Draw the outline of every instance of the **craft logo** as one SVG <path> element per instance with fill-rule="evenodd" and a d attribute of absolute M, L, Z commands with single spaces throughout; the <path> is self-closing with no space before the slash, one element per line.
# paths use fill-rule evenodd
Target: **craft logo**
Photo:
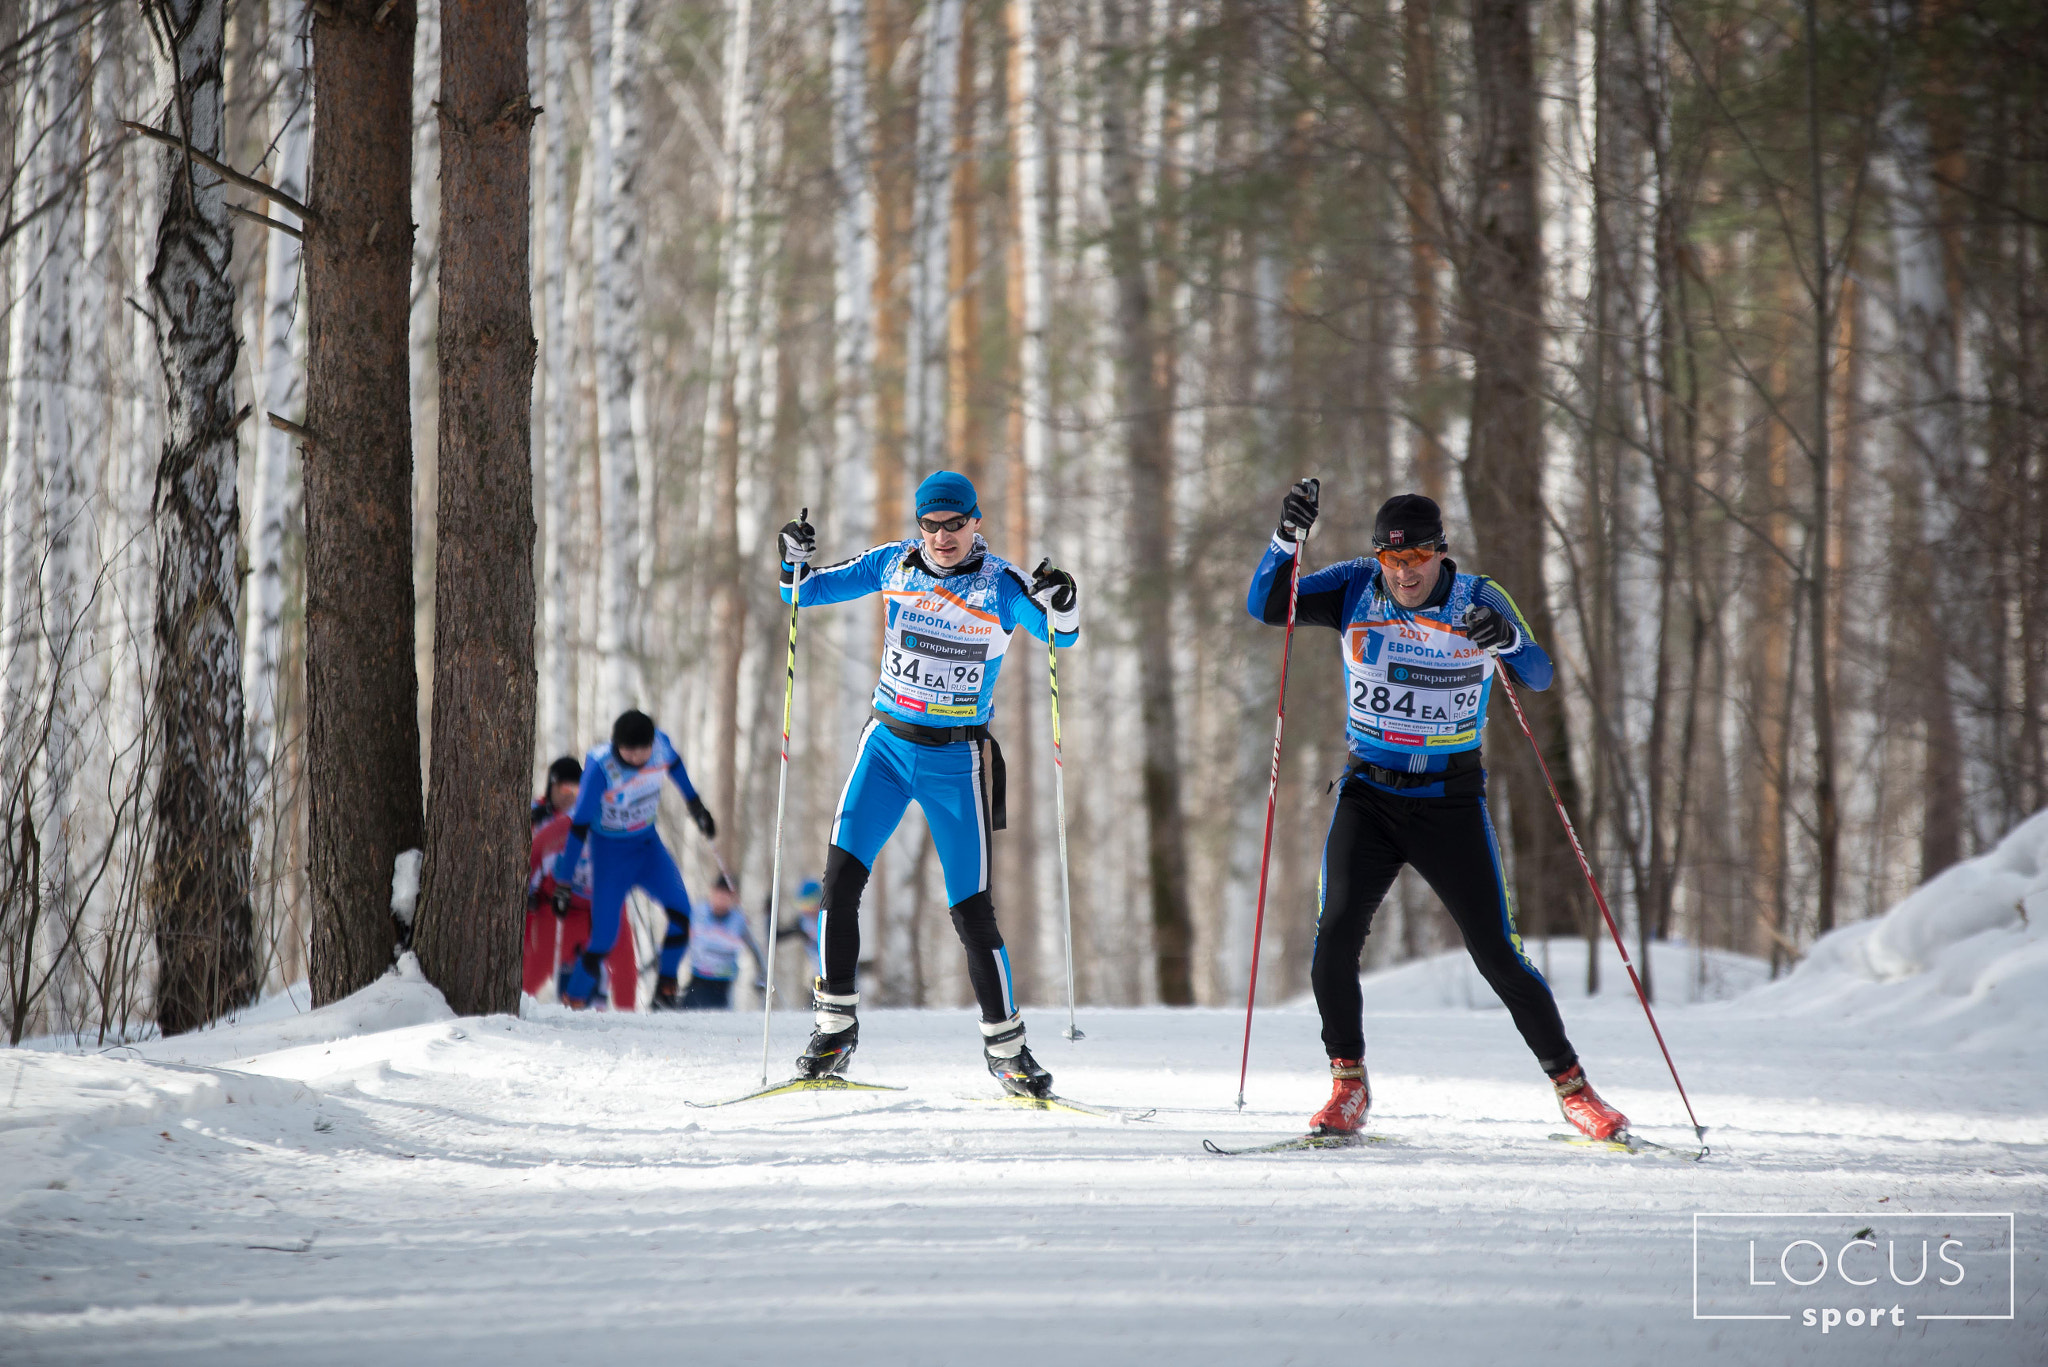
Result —
<path fill-rule="evenodd" d="M 1694 1319 L 1780 1321 L 1800 1331 L 1820 1334 L 1894 1332 L 1926 1322 L 2014 1318 L 2015 1306 L 2014 1216 L 2010 1213 L 1723 1213 L 1694 1215 Z"/>

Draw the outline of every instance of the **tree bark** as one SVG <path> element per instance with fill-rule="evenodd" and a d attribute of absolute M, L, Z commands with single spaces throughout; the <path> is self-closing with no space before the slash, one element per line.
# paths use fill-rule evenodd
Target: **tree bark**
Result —
<path fill-rule="evenodd" d="M 412 548 L 412 439 L 409 409 L 413 0 L 335 0 L 315 12 L 314 83 L 320 97 L 311 152 L 310 204 L 320 221 L 305 243 L 305 287 L 309 329 L 306 425 L 311 434 L 304 460 L 308 695 L 309 877 L 313 906 L 311 971 L 314 1002 L 321 1005 L 365 986 L 388 967 L 394 935 L 388 904 L 393 862 L 422 839 Z"/>
<path fill-rule="evenodd" d="M 157 825 L 150 880 L 158 961 L 156 1018 L 165 1035 L 188 1031 L 253 998 L 259 985 L 250 905 L 236 566 L 239 521 L 233 378 L 238 349 L 225 183 L 172 148 L 162 153 L 162 212 L 149 288 L 167 397 L 165 440 L 154 487 L 159 554 L 155 622 L 159 662 L 156 689 L 159 769 L 153 809 Z M 174 98 L 161 126 L 216 159 L 222 153 L 224 0 L 162 0 L 154 8 L 161 79 Z"/>
<path fill-rule="evenodd" d="M 1464 321 L 1473 357 L 1470 440 L 1463 481 L 1479 550 L 1470 565 L 1497 578 L 1515 598 L 1537 639 L 1556 647 L 1544 571 L 1542 367 L 1544 363 L 1543 276 L 1536 190 L 1536 107 L 1528 0 L 1474 0 L 1471 17 L 1476 103 L 1472 176 L 1474 185 L 1462 277 Z M 1571 934 L 1578 927 L 1579 875 L 1560 826 L 1550 819 L 1548 794 L 1538 766 L 1504 710 L 1496 713 L 1494 759 L 1508 778 L 1516 897 L 1524 934 Z M 1561 692 L 1523 694 L 1529 721 L 1569 808 L 1577 803 Z"/>
<path fill-rule="evenodd" d="M 422 968 L 459 1014 L 518 1011 L 527 799 L 535 706 L 531 389 L 536 346 L 531 327 L 529 130 L 537 113 L 529 103 L 524 0 L 444 0 L 440 108 L 442 171 L 439 342 L 440 405 L 434 697 L 441 714 L 464 722 L 435 729 L 417 941 Z"/>
<path fill-rule="evenodd" d="M 929 475 L 945 459 L 948 297 L 950 279 L 953 134 L 963 0 L 934 0 L 927 13 L 916 127 L 911 268 L 911 305 L 905 376 L 905 415 L 908 426 L 906 460 L 913 480 Z"/>
<path fill-rule="evenodd" d="M 1160 385 L 1154 304 L 1145 261 L 1144 210 L 1139 191 L 1140 168 L 1130 125 L 1142 104 L 1143 67 L 1134 56 L 1140 44 L 1125 39 L 1125 0 L 1109 0 L 1104 9 L 1103 167 L 1110 213 L 1108 241 L 1117 310 L 1119 384 L 1131 493 L 1127 526 L 1131 551 L 1130 600 L 1140 658 L 1143 797 L 1147 821 L 1146 854 L 1159 999 L 1167 1005 L 1193 1005 L 1192 931 L 1175 686 L 1173 462 L 1167 409 Z"/>

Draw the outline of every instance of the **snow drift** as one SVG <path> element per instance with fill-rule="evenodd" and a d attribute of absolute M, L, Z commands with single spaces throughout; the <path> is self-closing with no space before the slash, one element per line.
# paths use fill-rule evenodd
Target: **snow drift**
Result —
<path fill-rule="evenodd" d="M 1361 981 L 1366 1011 L 1371 1013 L 1452 1009 L 1505 1009 L 1461 948 L 1364 975 Z M 1679 939 L 1650 945 L 1651 987 L 1657 1002 L 1718 1002 L 1749 992 L 1768 979 L 1768 962 L 1730 951 L 1700 948 Z M 1636 1001 L 1620 957 L 1611 939 L 1603 935 L 1599 942 L 1599 991 L 1590 997 L 1587 992 L 1587 942 L 1576 937 L 1525 941 L 1526 951 L 1550 984 L 1560 1002 Z M 1305 996 L 1288 1005 L 1313 1010 L 1313 997 Z"/>
<path fill-rule="evenodd" d="M 2048 809 L 2019 824 L 1990 852 L 1942 871 L 1881 916 L 1844 927 L 1820 939 L 1791 975 L 1744 998 L 1743 1010 L 1798 1015 L 1825 1015 L 1874 1027 L 1890 1023 L 1911 1027 L 1917 1042 L 1932 1047 L 2035 1048 L 2048 1033 L 2048 829 Z"/>

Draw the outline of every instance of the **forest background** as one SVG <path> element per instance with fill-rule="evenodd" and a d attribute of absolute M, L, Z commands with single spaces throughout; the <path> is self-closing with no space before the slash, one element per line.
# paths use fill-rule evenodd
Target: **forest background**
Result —
<path fill-rule="evenodd" d="M 6 272 L 0 967 L 9 1035 L 179 1029 L 308 973 L 324 1001 L 382 970 L 391 857 L 428 844 L 423 954 L 435 970 L 436 838 L 454 847 L 465 754 L 529 772 L 596 742 L 624 705 L 651 710 L 683 748 L 756 919 L 768 896 L 787 615 L 775 593 L 773 528 L 808 506 L 828 560 L 910 532 L 907 489 L 942 465 L 975 479 L 998 553 L 1070 566 L 1083 586 L 1084 640 L 1059 660 L 1079 993 L 1083 1003 L 1228 1003 L 1246 984 L 1281 636 L 1243 615 L 1244 586 L 1294 478 L 1324 481 L 1309 568 L 1367 551 L 1372 509 L 1405 488 L 1443 503 L 1458 566 L 1500 578 L 1560 662 L 1558 686 L 1524 701 L 1627 931 L 1794 961 L 1818 933 L 1876 912 L 2048 801 L 2042 252 L 2048 245 L 2048 14 L 2025 0 L 1573 0 L 724 0 L 448 0 L 12 0 L 0 8 Z M 993 879 L 1023 1001 L 1055 1001 L 1064 975 L 1044 654 L 1020 642 L 1005 668 L 995 729 L 1009 758 L 1010 816 Z M 1261 996 L 1304 991 L 1328 784 L 1341 768 L 1343 699 L 1329 639 L 1306 634 L 1292 673 Z M 877 667 L 878 618 L 865 604 L 803 618 L 784 885 L 814 870 Z M 955 1006 L 969 1000 L 928 838 L 913 816 L 882 857 L 865 912 L 870 1001 Z M 1499 704 L 1485 745 L 1525 936 L 1602 934 L 1527 746 Z M 531 199 L 499 185 L 510 254 L 464 255 L 482 212 L 455 73 L 484 50 L 525 56 L 531 126 L 495 95 Z M 531 318 L 530 484 L 515 492 L 471 458 L 525 411 L 452 367 L 494 282 L 505 327 Z M 434 702 L 476 606 L 531 627 L 530 695 L 502 715 Z M 1429 891 L 1404 874 L 1366 951 L 1380 965 L 1456 942 Z M 378 335 L 401 341 L 366 424 L 318 421 L 322 381 Z M 400 320 L 318 274 L 347 220 L 405 289 Z M 473 599 L 478 492 L 533 567 Z M 498 1003 L 522 909 L 510 881 L 461 933 L 506 943 L 471 1009 Z M 662 822 L 700 891 L 713 861 L 671 811 Z M 523 853 L 523 815 L 500 803 L 484 846 Z M 446 398 L 492 393 L 496 426 Z M 350 505 L 333 491 L 375 477 L 385 492 Z"/>

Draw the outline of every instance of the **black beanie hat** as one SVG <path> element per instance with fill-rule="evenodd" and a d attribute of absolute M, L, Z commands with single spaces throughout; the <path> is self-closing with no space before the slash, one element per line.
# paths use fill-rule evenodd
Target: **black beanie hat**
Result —
<path fill-rule="evenodd" d="M 637 710 L 628 710 L 620 715 L 614 723 L 611 739 L 612 748 L 615 754 L 620 750 L 650 746 L 654 743 L 656 732 L 654 720 L 646 714 Z"/>
<path fill-rule="evenodd" d="M 562 756 L 551 764 L 548 771 L 549 787 L 563 783 L 580 783 L 582 775 L 582 764 L 573 756 Z"/>
<path fill-rule="evenodd" d="M 1390 499 L 1379 509 L 1375 522 L 1373 545 L 1376 549 L 1403 549 L 1426 546 L 1433 547 L 1445 541 L 1440 508 L 1431 498 L 1416 494 L 1400 494 Z"/>

